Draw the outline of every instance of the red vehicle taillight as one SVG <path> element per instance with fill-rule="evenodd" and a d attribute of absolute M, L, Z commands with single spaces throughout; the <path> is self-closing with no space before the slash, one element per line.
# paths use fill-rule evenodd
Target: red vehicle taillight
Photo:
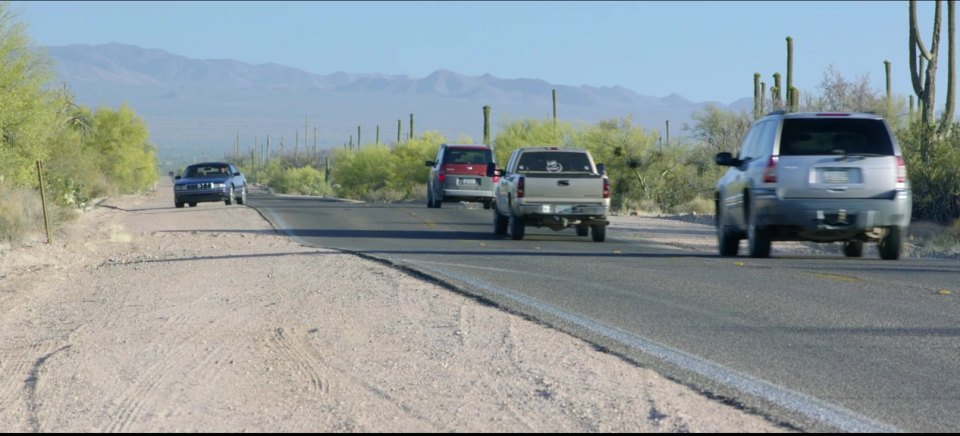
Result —
<path fill-rule="evenodd" d="M 900 156 L 896 156 L 897 160 L 897 183 L 906 183 L 907 173 L 904 157 Z"/>
<path fill-rule="evenodd" d="M 603 198 L 606 199 L 610 198 L 611 194 L 611 187 L 609 179 L 605 178 L 603 180 Z"/>
<path fill-rule="evenodd" d="M 439 172 L 438 177 L 439 182 L 444 183 L 446 178 L 446 176 L 444 172 Z"/>
<path fill-rule="evenodd" d="M 516 194 L 517 198 L 521 198 L 524 197 L 525 193 L 524 194 L 525 182 L 524 177 L 520 176 L 517 182 L 516 189 Z"/>
<path fill-rule="evenodd" d="M 771 156 L 768 161 L 763 173 L 763 183 L 777 183 L 777 170 L 778 156 Z"/>
<path fill-rule="evenodd" d="M 500 179 L 500 176 L 498 175 L 494 175 L 492 179 L 493 183 L 495 184 L 499 183 Z"/>

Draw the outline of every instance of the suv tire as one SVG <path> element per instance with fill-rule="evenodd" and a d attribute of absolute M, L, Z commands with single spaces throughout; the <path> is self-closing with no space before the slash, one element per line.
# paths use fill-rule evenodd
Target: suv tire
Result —
<path fill-rule="evenodd" d="M 902 250 L 903 240 L 903 228 L 896 226 L 887 227 L 887 233 L 878 243 L 877 247 L 881 258 L 885 260 L 897 260 L 900 256 Z"/>
<path fill-rule="evenodd" d="M 847 241 L 843 243 L 843 252 L 846 257 L 862 257 L 863 253 L 863 241 Z"/>
<path fill-rule="evenodd" d="M 722 210 L 717 206 L 716 227 L 718 241 L 719 255 L 725 257 L 732 257 L 738 254 L 740 238 L 736 237 L 733 231 L 728 230 L 724 224 L 722 218 Z"/>
<path fill-rule="evenodd" d="M 747 233 L 749 256 L 753 258 L 766 258 L 770 256 L 771 246 L 770 231 L 765 227 L 756 224 L 756 217 L 749 214 L 749 221 L 747 227 Z M 754 210 L 751 206 L 750 210 Z"/>

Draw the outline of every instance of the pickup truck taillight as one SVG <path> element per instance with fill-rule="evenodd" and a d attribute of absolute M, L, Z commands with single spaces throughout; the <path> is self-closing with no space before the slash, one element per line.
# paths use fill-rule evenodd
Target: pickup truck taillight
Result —
<path fill-rule="evenodd" d="M 603 198 L 606 199 L 610 198 L 611 194 L 611 188 L 609 179 L 605 178 L 603 180 Z"/>
<path fill-rule="evenodd" d="M 904 158 L 901 156 L 896 156 L 897 164 L 897 184 L 905 184 L 907 176 L 907 172 Z"/>
<path fill-rule="evenodd" d="M 519 198 L 523 198 L 525 194 L 524 191 L 525 186 L 524 177 L 522 176 L 518 178 L 516 186 L 516 197 Z"/>

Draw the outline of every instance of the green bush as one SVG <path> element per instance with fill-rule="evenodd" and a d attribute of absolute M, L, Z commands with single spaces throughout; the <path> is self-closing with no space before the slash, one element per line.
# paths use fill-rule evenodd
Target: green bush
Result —
<path fill-rule="evenodd" d="M 281 193 L 311 195 L 316 196 L 328 196 L 333 194 L 333 190 L 324 178 L 323 172 L 312 167 L 304 167 L 300 168 L 292 168 L 281 172 L 276 178 L 272 180 L 270 186 L 276 191 Z"/>
<path fill-rule="evenodd" d="M 913 219 L 919 221 L 928 220 L 947 225 L 960 217 L 960 152 L 960 125 L 954 126 L 946 136 L 939 138 L 934 134 L 935 126 L 924 127 L 917 122 L 897 132 L 898 139 L 902 149 L 913 193 Z"/>

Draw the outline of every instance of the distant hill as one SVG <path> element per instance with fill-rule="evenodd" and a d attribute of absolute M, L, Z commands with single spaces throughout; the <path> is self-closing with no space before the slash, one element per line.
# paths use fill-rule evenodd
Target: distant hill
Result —
<path fill-rule="evenodd" d="M 303 136 L 305 116 L 309 131 L 308 145 L 313 146 L 313 128 L 317 129 L 318 148 L 339 147 L 355 135 L 360 124 L 364 144 L 374 142 L 378 124 L 381 131 L 380 142 L 396 142 L 398 119 L 402 122 L 402 136 L 406 136 L 411 112 L 415 117 L 414 132 L 439 131 L 455 142 L 465 135 L 476 141 L 482 140 L 482 106 L 491 105 L 494 135 L 507 120 L 530 117 L 548 119 L 552 117 L 552 89 L 558 93 L 558 116 L 565 121 L 591 123 L 604 119 L 630 117 L 638 124 L 661 132 L 669 119 L 672 136 L 681 136 L 684 124 L 690 122 L 690 115 L 711 102 L 692 102 L 674 92 L 662 98 L 640 95 L 626 88 L 558 85 L 535 79 L 501 79 L 491 75 L 467 76 L 441 69 L 419 80 L 402 75 L 344 73 L 317 74 L 277 64 L 252 64 L 231 60 L 197 60 L 159 50 L 115 44 L 54 46 L 44 48 L 55 63 L 58 81 L 67 83 L 81 103 L 95 108 L 104 105 L 115 108 L 127 103 L 150 125 L 151 141 L 158 146 L 160 153 L 218 157 L 233 149 L 239 131 L 242 151 L 248 152 L 256 141 L 263 144 L 268 133 L 274 146 L 283 138 L 285 147 L 304 146 Z M 745 98 L 730 105 L 712 102 L 718 106 L 741 111 L 752 110 L 752 98 Z"/>

